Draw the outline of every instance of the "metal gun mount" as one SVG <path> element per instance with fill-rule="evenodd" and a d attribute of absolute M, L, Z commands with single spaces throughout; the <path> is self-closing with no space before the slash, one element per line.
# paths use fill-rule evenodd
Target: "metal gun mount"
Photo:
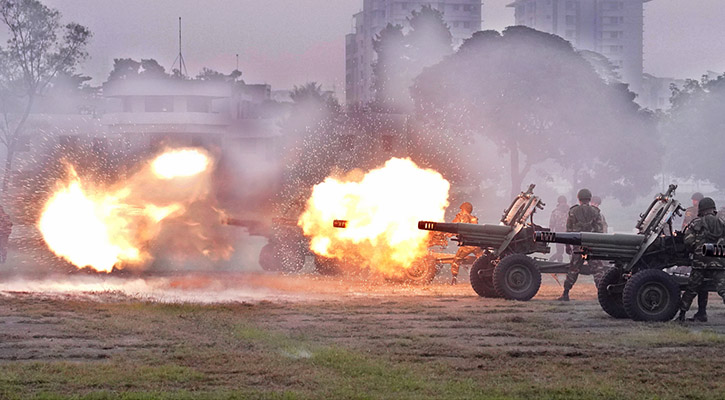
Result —
<path fill-rule="evenodd" d="M 657 255 L 657 261 L 661 262 L 666 249 L 672 249 L 679 248 L 680 238 L 675 238 L 676 234 L 672 229 L 672 216 L 680 215 L 683 210 L 678 201 L 673 198 L 677 185 L 671 184 L 666 192 L 658 194 L 649 206 L 644 214 L 641 214 L 636 226 L 638 234 L 612 234 L 581 232 L 573 233 L 551 232 L 541 231 L 535 233 L 535 240 L 540 242 L 569 244 L 582 247 L 582 252 L 589 259 L 609 260 L 622 267 L 624 271 L 631 271 L 637 263 L 646 258 L 645 263 L 652 263 L 650 255 Z M 665 264 L 681 258 L 679 253 L 677 257 L 665 257 Z"/>
<path fill-rule="evenodd" d="M 460 246 L 473 246 L 492 251 L 495 256 L 499 256 L 508 251 L 511 244 L 516 248 L 512 251 L 517 253 L 548 252 L 548 246 L 537 246 L 533 239 L 533 232 L 525 233 L 521 231 L 528 227 L 533 227 L 533 215 L 537 209 L 542 209 L 545 205 L 533 192 L 535 185 L 531 184 L 526 191 L 520 192 L 504 212 L 500 221 L 502 225 L 486 224 L 446 223 L 426 221 L 419 221 L 418 228 L 424 230 L 452 233 L 458 236 L 453 239 L 458 241 Z"/>

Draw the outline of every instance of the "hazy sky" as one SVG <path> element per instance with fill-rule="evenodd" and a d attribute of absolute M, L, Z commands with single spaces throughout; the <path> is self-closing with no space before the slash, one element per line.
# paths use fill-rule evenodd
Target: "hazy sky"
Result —
<path fill-rule="evenodd" d="M 190 74 L 195 75 L 204 66 L 227 72 L 235 68 L 235 54 L 239 53 L 243 78 L 250 83 L 270 82 L 274 89 L 284 89 L 312 80 L 320 82 L 330 89 L 335 84 L 340 94 L 344 85 L 344 35 L 351 31 L 352 14 L 361 9 L 362 0 L 42 0 L 46 4 L 63 12 L 64 21 L 76 21 L 89 27 L 95 35 L 89 49 L 92 58 L 84 64 L 83 72 L 102 82 L 110 71 L 114 57 L 155 58 L 169 70 L 178 52 L 177 19 L 182 16 L 184 27 L 184 55 Z M 725 71 L 725 0 L 654 0 L 645 5 L 645 71 L 659 76 L 682 77 L 698 77 L 707 70 Z M 513 23 L 513 9 L 504 7 L 512 0 L 484 0 L 484 29 L 501 29 Z"/>

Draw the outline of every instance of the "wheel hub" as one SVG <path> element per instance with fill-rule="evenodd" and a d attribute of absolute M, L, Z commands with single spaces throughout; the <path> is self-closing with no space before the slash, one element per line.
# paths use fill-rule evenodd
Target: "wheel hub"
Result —
<path fill-rule="evenodd" d="M 642 309 L 648 312 L 653 313 L 660 311 L 667 303 L 669 299 L 669 295 L 665 287 L 657 283 L 653 283 L 643 287 L 641 292 L 638 297 L 638 301 Z"/>
<path fill-rule="evenodd" d="M 507 277 L 507 283 L 510 288 L 517 291 L 520 291 L 526 288 L 531 280 L 530 271 L 529 273 L 528 269 L 522 266 L 516 266 L 511 269 Z"/>

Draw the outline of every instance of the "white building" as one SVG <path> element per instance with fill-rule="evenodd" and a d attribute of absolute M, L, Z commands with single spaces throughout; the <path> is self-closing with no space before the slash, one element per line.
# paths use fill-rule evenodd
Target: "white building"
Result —
<path fill-rule="evenodd" d="M 636 93 L 640 93 L 642 88 L 643 60 L 643 4 L 652 0 L 516 0 L 507 6 L 515 8 L 515 23 L 560 36 L 570 41 L 575 48 L 594 51 L 604 55 L 617 67 L 622 80 L 630 85 L 630 89 Z"/>
<path fill-rule="evenodd" d="M 409 28 L 407 18 L 411 16 L 412 11 L 418 10 L 425 5 L 430 5 L 435 9 L 442 12 L 445 22 L 449 25 L 456 47 L 475 32 L 480 30 L 482 21 L 481 14 L 482 5 L 481 0 L 409 0 L 405 1 L 389 0 L 363 0 L 363 10 L 353 16 L 354 22 L 354 31 L 346 36 L 346 101 L 348 105 L 360 103 L 366 103 L 372 100 L 374 96 L 372 92 L 372 66 L 376 58 L 376 54 L 373 48 L 373 38 L 389 24 L 400 25 L 405 29 Z"/>

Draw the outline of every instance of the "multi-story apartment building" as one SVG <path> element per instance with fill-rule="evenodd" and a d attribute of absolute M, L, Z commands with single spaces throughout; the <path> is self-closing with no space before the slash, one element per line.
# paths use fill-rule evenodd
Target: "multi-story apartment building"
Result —
<path fill-rule="evenodd" d="M 631 90 L 640 94 L 642 87 L 643 61 L 643 4 L 652 0 L 516 0 L 507 6 L 515 8 L 515 23 L 558 35 L 570 41 L 575 48 L 594 51 L 604 55 L 617 67 L 622 80 L 630 85 Z"/>
<path fill-rule="evenodd" d="M 458 46 L 475 32 L 480 30 L 482 21 L 481 12 L 482 5 L 481 0 L 409 0 L 405 1 L 393 0 L 363 0 L 363 10 L 353 16 L 354 24 L 354 31 L 346 36 L 346 103 L 350 105 L 369 102 L 373 99 L 372 86 L 372 66 L 376 58 L 376 54 L 373 48 L 373 38 L 390 23 L 400 25 L 405 29 L 409 28 L 407 19 L 414 10 L 418 10 L 425 5 L 429 5 L 443 13 L 443 18 L 450 28 L 454 41 L 454 45 Z"/>

